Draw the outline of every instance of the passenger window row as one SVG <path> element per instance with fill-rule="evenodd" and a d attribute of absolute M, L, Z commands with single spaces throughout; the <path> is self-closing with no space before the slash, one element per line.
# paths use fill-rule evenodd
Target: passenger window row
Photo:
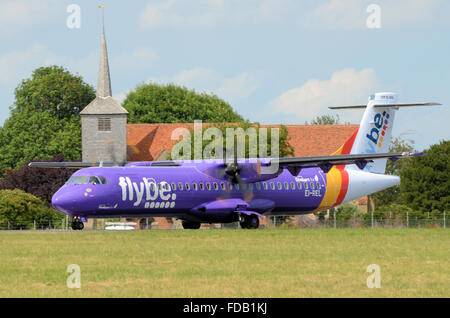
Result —
<path fill-rule="evenodd" d="M 245 184 L 236 184 L 221 182 L 220 183 L 216 182 L 211 183 L 207 182 L 203 183 L 203 182 L 196 183 L 196 182 L 191 183 L 187 182 L 186 183 L 178 182 L 179 183 L 172 182 L 170 185 L 170 189 L 174 191 L 190 191 L 191 189 L 195 191 L 204 191 L 205 189 L 209 191 L 213 190 L 217 191 L 218 190 L 226 191 L 227 190 L 240 190 L 242 187 L 242 190 L 255 190 L 259 191 L 264 190 L 269 190 L 269 186 L 271 190 L 302 190 L 303 188 L 306 190 L 316 190 L 314 189 L 320 190 L 323 186 L 318 182 L 275 182 L 261 182 Z M 169 191 L 169 183 L 159 183 L 167 185 L 164 188 Z"/>

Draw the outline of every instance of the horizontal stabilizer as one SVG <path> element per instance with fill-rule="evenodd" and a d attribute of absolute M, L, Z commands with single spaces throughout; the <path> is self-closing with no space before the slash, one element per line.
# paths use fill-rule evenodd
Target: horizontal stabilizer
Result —
<path fill-rule="evenodd" d="M 398 104 L 375 104 L 374 107 L 377 108 L 386 108 L 390 107 L 398 109 L 398 108 L 403 107 L 425 106 L 437 106 L 442 105 L 442 104 L 434 102 L 429 102 L 425 103 L 418 103 Z M 334 106 L 328 108 L 330 109 L 364 109 L 368 106 L 366 105 L 355 105 L 351 106 Z"/>
<path fill-rule="evenodd" d="M 364 109 L 368 106 L 366 105 L 354 105 L 350 106 L 330 106 L 329 109 Z"/>
<path fill-rule="evenodd" d="M 385 105 L 387 104 L 378 105 L 374 105 L 375 108 L 386 107 L 391 107 L 396 108 L 405 107 L 424 106 L 438 106 L 442 105 L 442 104 L 434 102 L 429 102 L 425 103 L 419 103 L 401 104 L 391 104 Z"/>

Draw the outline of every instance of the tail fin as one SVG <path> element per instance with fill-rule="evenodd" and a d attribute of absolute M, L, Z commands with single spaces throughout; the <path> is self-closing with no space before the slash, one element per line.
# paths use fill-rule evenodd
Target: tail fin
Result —
<path fill-rule="evenodd" d="M 392 136 L 392 130 L 396 111 L 401 107 L 420 106 L 424 106 L 441 105 L 436 103 L 397 104 L 397 93 L 377 93 L 369 97 L 369 101 L 367 105 L 350 106 L 330 107 L 331 109 L 366 108 L 358 130 L 347 140 L 335 154 L 366 154 L 385 153 L 389 152 Z M 387 159 L 381 159 L 367 164 L 364 170 L 375 173 L 385 173 Z"/>

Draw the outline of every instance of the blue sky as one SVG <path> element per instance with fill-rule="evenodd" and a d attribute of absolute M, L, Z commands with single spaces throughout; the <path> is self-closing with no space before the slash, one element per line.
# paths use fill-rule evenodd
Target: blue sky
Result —
<path fill-rule="evenodd" d="M 0 38 L 3 44 L 0 48 L 0 125 L 9 115 L 9 106 L 14 102 L 14 88 L 36 68 L 45 65 L 62 65 L 73 73 L 77 73 L 96 88 L 101 28 L 101 10 L 96 6 L 105 4 L 105 25 L 114 97 L 120 101 L 140 83 L 151 81 L 162 83 L 173 82 L 200 91 L 211 92 L 226 100 L 245 118 L 267 124 L 302 124 L 322 114 L 338 114 L 343 121 L 359 123 L 362 113 L 358 111 L 329 111 L 327 106 L 364 104 L 371 93 L 382 91 L 399 92 L 399 102 L 415 102 L 436 101 L 445 105 L 428 109 L 416 108 L 401 109 L 397 115 L 393 132 L 394 136 L 414 140 L 418 151 L 430 145 L 450 138 L 450 43 L 449 39 L 450 25 L 450 2 L 443 0 L 423 0 L 371 1 L 341 0 L 306 1 L 288 0 L 152 0 L 127 2 L 123 1 L 62 0 L 0 0 Z M 71 14 L 67 9 L 72 3 L 80 7 L 80 28 L 69 28 L 66 21 Z M 367 8 L 372 4 L 378 4 L 381 28 L 369 28 L 366 21 L 375 13 Z"/>

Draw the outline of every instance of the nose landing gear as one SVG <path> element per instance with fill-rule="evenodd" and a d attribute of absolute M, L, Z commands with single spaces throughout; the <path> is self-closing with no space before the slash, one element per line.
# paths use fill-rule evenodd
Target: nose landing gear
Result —
<path fill-rule="evenodd" d="M 77 217 L 72 221 L 71 226 L 71 228 L 74 230 L 82 230 L 84 227 L 84 223 Z"/>

